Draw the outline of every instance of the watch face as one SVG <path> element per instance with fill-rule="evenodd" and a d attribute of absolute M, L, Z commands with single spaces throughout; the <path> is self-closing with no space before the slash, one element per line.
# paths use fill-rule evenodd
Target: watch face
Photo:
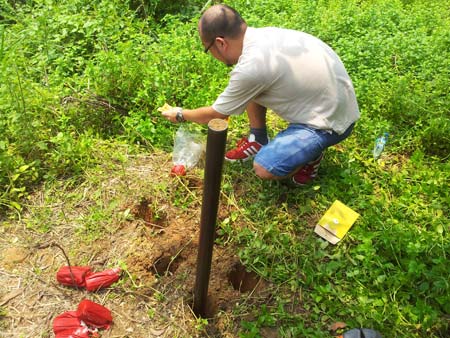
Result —
<path fill-rule="evenodd" d="M 176 115 L 176 120 L 179 122 L 184 122 L 184 118 L 182 112 L 180 111 L 178 111 Z"/>

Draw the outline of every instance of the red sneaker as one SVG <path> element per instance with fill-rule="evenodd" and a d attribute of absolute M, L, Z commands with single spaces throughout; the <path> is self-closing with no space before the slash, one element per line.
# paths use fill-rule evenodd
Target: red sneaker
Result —
<path fill-rule="evenodd" d="M 305 185 L 311 182 L 317 175 L 319 166 L 322 159 L 323 159 L 324 153 L 320 153 L 322 154 L 316 159 L 308 163 L 301 168 L 292 176 L 292 180 L 295 184 L 300 185 Z"/>
<path fill-rule="evenodd" d="M 255 136 L 252 134 L 250 134 L 249 138 L 243 137 L 237 144 L 236 148 L 229 151 L 225 154 L 225 159 L 228 161 L 236 161 L 240 160 L 242 161 L 246 161 L 254 157 L 258 152 L 261 149 L 262 145 L 255 141 Z"/>

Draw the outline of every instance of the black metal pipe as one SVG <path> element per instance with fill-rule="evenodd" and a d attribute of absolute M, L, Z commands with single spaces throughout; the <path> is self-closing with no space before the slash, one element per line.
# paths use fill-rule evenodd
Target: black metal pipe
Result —
<path fill-rule="evenodd" d="M 200 225 L 200 230 L 198 251 L 197 264 L 197 271 L 194 292 L 194 299 L 193 310 L 196 315 L 201 317 L 205 317 L 208 291 L 209 278 L 210 274 L 215 231 L 217 216 L 222 173 L 228 124 L 227 121 L 220 119 L 212 119 L 208 125 L 208 132 L 206 150 L 206 159 L 204 175 L 204 183 Z"/>

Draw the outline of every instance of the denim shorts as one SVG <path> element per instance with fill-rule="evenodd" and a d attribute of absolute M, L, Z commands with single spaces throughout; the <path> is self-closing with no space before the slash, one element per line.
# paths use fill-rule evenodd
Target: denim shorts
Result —
<path fill-rule="evenodd" d="M 290 124 L 286 129 L 277 134 L 275 138 L 266 145 L 262 147 L 253 160 L 274 175 L 282 177 L 288 175 L 301 166 L 318 158 L 325 149 L 342 141 L 350 135 L 353 129 L 354 125 L 353 123 L 344 133 L 340 135 L 332 131 L 315 129 L 302 124 Z"/>

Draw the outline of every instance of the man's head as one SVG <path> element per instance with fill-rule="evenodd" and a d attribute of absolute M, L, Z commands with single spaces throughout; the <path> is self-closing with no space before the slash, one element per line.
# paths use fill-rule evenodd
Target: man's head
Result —
<path fill-rule="evenodd" d="M 238 12 L 232 8 L 226 5 L 215 5 L 206 10 L 200 19 L 198 26 L 200 37 L 205 48 L 205 52 L 211 51 L 212 55 L 219 60 L 229 65 L 236 64 L 242 50 L 242 44 L 247 25 Z"/>

